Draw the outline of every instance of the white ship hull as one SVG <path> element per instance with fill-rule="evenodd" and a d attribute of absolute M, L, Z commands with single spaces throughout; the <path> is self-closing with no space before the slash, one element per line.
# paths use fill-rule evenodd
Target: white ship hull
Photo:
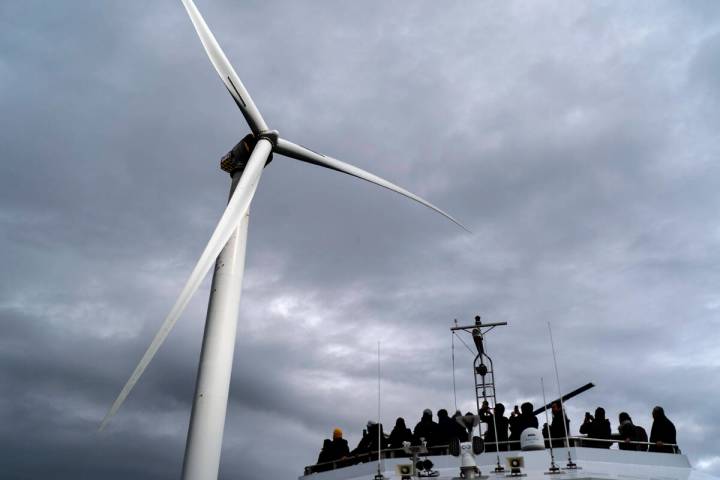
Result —
<path fill-rule="evenodd" d="M 554 449 L 556 465 L 562 469 L 561 473 L 551 475 L 547 473 L 550 465 L 550 450 L 532 451 L 516 451 L 500 452 L 500 460 L 505 469 L 502 473 L 494 473 L 497 463 L 497 454 L 493 452 L 484 453 L 475 457 L 483 478 L 493 480 L 517 478 L 523 480 L 611 479 L 616 480 L 713 480 L 717 478 L 691 468 L 688 458 L 683 454 L 675 454 L 580 447 L 571 447 L 572 460 L 581 468 L 574 470 L 563 469 L 567 462 L 567 450 L 563 448 Z M 377 461 L 375 461 L 302 476 L 298 480 L 372 480 L 377 472 Z M 460 476 L 460 458 L 448 455 L 426 457 L 434 463 L 434 470 L 439 471 L 439 477 L 426 477 L 441 480 L 449 480 Z M 411 458 L 386 458 L 382 462 L 383 476 L 389 480 L 402 478 L 395 472 L 396 465 L 411 463 Z M 505 462 L 505 457 L 519 457 L 524 457 L 525 466 L 522 470 L 523 476 L 511 477 Z"/>

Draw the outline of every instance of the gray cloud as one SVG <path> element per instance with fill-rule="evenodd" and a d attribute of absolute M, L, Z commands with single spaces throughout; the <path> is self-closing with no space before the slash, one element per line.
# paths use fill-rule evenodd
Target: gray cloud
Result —
<path fill-rule="evenodd" d="M 718 40 L 717 3 L 569 4 L 565 2 L 436 5 L 430 2 L 361 4 L 199 1 L 199 6 L 269 123 L 289 138 L 372 171 L 428 198 L 468 224 L 474 233 L 467 236 L 445 220 L 393 194 L 337 174 L 277 157 L 267 169 L 253 205 L 245 286 L 220 477 L 293 477 L 312 461 L 332 426 L 341 426 L 354 444 L 368 418 L 374 417 L 376 340 L 383 341 L 385 423 L 401 415 L 412 424 L 423 408 L 453 408 L 449 331 L 452 319 L 468 320 L 476 313 L 511 324 L 490 337 L 501 399 L 508 405 L 528 399 L 540 405 L 539 376 L 555 388 L 546 321 L 552 321 L 565 391 L 591 380 L 599 386 L 567 406 L 576 430 L 584 411 L 603 405 L 613 419 L 623 409 L 648 428 L 652 406 L 662 403 L 678 427 L 680 443 L 696 465 L 717 474 L 720 463 L 712 441 L 720 432 L 714 400 L 720 391 L 715 341 L 720 303 L 718 204 Z M 222 211 L 229 183 L 216 162 L 248 130 L 209 64 L 179 1 L 131 5 L 90 2 L 55 3 L 22 1 L 0 5 L 0 237 L 4 275 L 0 276 L 0 416 L 4 474 L 12 478 L 177 478 L 180 469 L 207 298 L 207 282 L 106 434 L 94 430 L 169 308 Z M 472 408 L 469 354 L 456 344 L 459 407 Z M 281 466 L 266 451 L 282 441 L 287 447 Z"/>

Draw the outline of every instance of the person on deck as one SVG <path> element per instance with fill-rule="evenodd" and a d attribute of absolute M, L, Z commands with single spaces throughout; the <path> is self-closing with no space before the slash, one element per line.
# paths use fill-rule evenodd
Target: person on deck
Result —
<path fill-rule="evenodd" d="M 491 420 L 492 416 L 492 413 L 487 400 L 484 400 L 481 405 L 479 412 L 480 421 L 484 423 L 486 423 Z"/>
<path fill-rule="evenodd" d="M 347 441 L 343 437 L 343 431 L 339 428 L 335 428 L 333 432 L 333 438 L 331 442 L 331 456 L 333 461 L 342 459 L 350 455 L 349 447 Z"/>
<path fill-rule="evenodd" d="M 505 408 L 502 403 L 497 403 L 494 410 L 494 414 L 484 416 L 483 420 L 488 426 L 485 436 L 485 451 L 491 452 L 500 451 L 508 451 L 508 443 L 501 443 L 497 444 L 494 442 L 507 442 L 508 438 L 508 419 L 504 416 Z M 496 430 L 497 432 L 497 440 L 496 437 Z"/>
<path fill-rule="evenodd" d="M 396 423 L 393 429 L 390 434 L 389 439 L 390 448 L 395 449 L 403 448 L 403 442 L 407 441 L 412 443 L 413 439 L 412 431 L 406 426 L 404 418 L 400 417 L 396 419 Z"/>
<path fill-rule="evenodd" d="M 378 427 L 380 430 L 380 445 L 382 449 L 388 448 L 387 439 L 383 431 L 382 426 L 371 420 L 367 424 L 367 428 L 364 432 L 363 436 L 357 447 L 350 453 L 353 455 L 361 455 L 376 454 L 378 450 Z M 368 456 L 368 457 L 361 461 L 369 461 L 373 459 Z"/>
<path fill-rule="evenodd" d="M 318 464 L 322 464 L 333 461 L 332 454 L 332 441 L 329 439 L 324 439 L 323 446 L 319 455 L 318 459 L 316 463 Z M 323 468 L 317 470 L 322 471 L 328 470 L 332 467 L 328 466 L 327 467 L 323 466 Z"/>
<path fill-rule="evenodd" d="M 552 417 L 552 421 L 548 431 L 548 425 L 544 424 L 543 433 L 544 437 L 548 439 L 548 433 L 552 438 L 552 444 L 553 448 L 562 448 L 565 444 L 565 437 L 570 435 L 570 427 L 569 425 L 570 421 L 563 412 L 560 402 L 556 401 L 551 404 Z M 563 418 L 565 418 L 565 421 L 563 425 Z"/>
<path fill-rule="evenodd" d="M 667 444 L 677 444 L 675 425 L 665 416 L 664 410 L 661 406 L 657 406 L 653 409 L 652 414 L 654 421 L 651 429 L 650 440 L 651 445 L 649 450 L 654 452 L 677 453 L 676 447 Z"/>
<path fill-rule="evenodd" d="M 435 438 L 436 432 L 438 425 L 432 419 L 432 411 L 429 409 L 424 409 L 420 422 L 415 427 L 413 433 L 415 445 L 420 445 L 423 439 L 424 439 L 428 446 L 432 446 L 436 445 Z"/>
<path fill-rule="evenodd" d="M 469 433 L 465 426 L 458 421 L 458 419 L 463 417 L 462 413 L 457 409 L 451 419 L 456 425 L 454 426 L 455 430 L 454 436 L 460 440 L 460 442 L 467 442 L 469 439 Z"/>
<path fill-rule="evenodd" d="M 515 405 L 508 419 L 509 427 L 509 439 L 514 440 L 515 433 L 519 431 L 519 424 L 521 420 L 521 413 L 518 405 Z M 515 449 L 513 444 L 510 444 L 509 446 L 510 450 Z"/>
<path fill-rule="evenodd" d="M 515 421 L 510 424 L 510 440 L 515 443 L 510 444 L 510 449 L 515 450 L 519 450 L 521 447 L 519 442 L 523 431 L 528 428 L 538 428 L 538 421 L 536 417 L 533 413 L 534 408 L 532 403 L 526 402 L 520 406 L 520 415 L 516 417 Z"/>
<path fill-rule="evenodd" d="M 456 430 L 455 427 L 456 422 L 449 417 L 447 410 L 443 409 L 439 409 L 437 414 L 438 418 L 435 440 L 436 445 L 449 445 L 450 441 L 455 435 Z"/>
<path fill-rule="evenodd" d="M 648 451 L 648 445 L 637 444 L 629 443 L 632 442 L 648 442 L 648 435 L 643 427 L 634 425 L 631 418 L 627 412 L 621 412 L 618 419 L 620 424 L 618 427 L 619 435 L 618 448 L 621 450 Z"/>
<path fill-rule="evenodd" d="M 605 415 L 605 410 L 601 407 L 596 407 L 594 418 L 589 412 L 586 412 L 584 421 L 579 430 L 581 434 L 585 434 L 592 439 L 600 439 L 609 440 L 611 437 L 611 427 L 610 422 Z M 583 440 L 582 445 L 591 448 L 610 448 L 612 443 L 608 442 L 588 440 Z"/>

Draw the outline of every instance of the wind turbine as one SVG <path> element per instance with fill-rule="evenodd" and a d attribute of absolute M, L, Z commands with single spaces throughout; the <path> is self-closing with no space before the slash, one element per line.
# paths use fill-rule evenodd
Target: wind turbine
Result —
<path fill-rule="evenodd" d="M 221 161 L 221 168 L 230 173 L 232 180 L 230 195 L 227 207 L 179 296 L 150 345 L 106 415 L 100 426 L 101 431 L 120 407 L 166 338 L 214 262 L 215 266 L 210 296 L 183 466 L 182 479 L 208 479 L 217 477 L 226 412 L 237 325 L 237 317 L 243 277 L 250 203 L 256 191 L 262 172 L 274 153 L 348 174 L 394 191 L 438 212 L 466 230 L 464 226 L 448 214 L 414 194 L 362 169 L 313 151 L 280 137 L 276 129 L 271 131 L 192 0 L 182 0 L 206 52 L 215 69 L 246 120 L 252 132 L 234 147 Z"/>

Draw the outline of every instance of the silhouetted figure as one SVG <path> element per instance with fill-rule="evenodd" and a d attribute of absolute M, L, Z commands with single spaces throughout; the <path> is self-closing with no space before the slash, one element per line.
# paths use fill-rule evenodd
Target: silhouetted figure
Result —
<path fill-rule="evenodd" d="M 378 450 L 378 427 L 380 430 L 380 445 L 382 449 L 388 448 L 387 438 L 383 431 L 382 426 L 371 420 L 367 424 L 367 429 L 363 431 L 363 436 L 357 447 L 352 451 L 352 455 L 364 455 L 372 453 L 376 454 Z M 361 460 L 364 462 L 372 460 L 372 458 L 368 457 Z"/>
<path fill-rule="evenodd" d="M 538 428 L 538 421 L 536 417 L 533 413 L 534 408 L 532 403 L 526 402 L 520 406 L 520 415 L 516 416 L 514 421 L 510 421 L 510 440 L 514 442 L 510 444 L 510 449 L 515 450 L 519 450 L 521 446 L 519 442 L 522 432 L 527 428 Z"/>
<path fill-rule="evenodd" d="M 570 436 L 570 425 L 569 427 L 570 420 L 563 413 L 560 402 L 552 402 L 551 408 L 552 414 L 552 421 L 549 430 L 549 432 L 552 438 L 552 444 L 553 448 L 562 448 L 565 444 L 565 435 Z M 543 428 L 543 434 L 545 438 L 548 438 L 548 427 L 546 423 Z M 565 423 L 563 426 L 563 416 L 565 419 Z"/>
<path fill-rule="evenodd" d="M 420 422 L 415 427 L 413 432 L 414 440 L 414 444 L 419 445 L 423 439 L 427 442 L 427 446 L 432 446 L 436 445 L 435 439 L 436 431 L 438 425 L 432 419 L 432 411 L 429 409 L 424 409 Z"/>
<path fill-rule="evenodd" d="M 579 430 L 581 434 L 584 434 L 593 439 L 603 439 L 607 440 L 611 439 L 612 432 L 609 420 L 605 416 L 605 410 L 601 407 L 596 408 L 596 409 L 594 418 L 589 412 L 586 412 L 584 421 Z M 592 448 L 610 448 L 611 444 L 610 442 L 606 442 L 589 440 L 583 440 L 581 445 Z"/>
<path fill-rule="evenodd" d="M 675 453 L 677 448 L 666 444 L 676 444 L 676 430 L 674 425 L 666 416 L 662 407 L 657 406 L 653 409 L 652 414 L 654 421 L 651 429 L 650 440 L 651 445 L 649 450 L 654 452 Z"/>
<path fill-rule="evenodd" d="M 508 439 L 508 419 L 504 416 L 505 408 L 502 403 L 496 403 L 494 414 L 484 416 L 483 421 L 487 423 L 488 427 L 485 436 L 485 451 L 489 452 L 502 451 L 507 451 L 508 447 L 507 443 L 501 443 L 498 445 L 495 444 L 496 441 L 501 442 L 506 442 Z M 495 437 L 497 431 L 497 439 Z"/>
<path fill-rule="evenodd" d="M 629 415 L 625 412 L 621 412 L 618 419 L 619 423 L 618 430 L 619 434 L 618 446 L 620 450 L 647 451 L 648 447 L 647 445 L 635 444 L 628 442 L 648 442 L 648 437 L 644 428 L 634 425 Z"/>
<path fill-rule="evenodd" d="M 521 414 L 518 405 L 515 405 L 512 412 L 508 418 L 509 430 L 509 438 L 511 441 L 514 440 L 515 433 L 519 431 L 519 425 Z M 514 444 L 510 443 L 508 447 L 512 450 L 516 449 L 515 448 Z"/>
<path fill-rule="evenodd" d="M 327 462 L 331 462 L 333 460 L 332 455 L 332 441 L 329 439 L 325 439 L 317 461 L 318 464 L 322 464 Z M 329 465 L 327 468 L 318 469 L 318 471 L 322 471 L 327 470 L 331 468 Z"/>
<path fill-rule="evenodd" d="M 331 444 L 331 460 L 339 460 L 349 456 L 350 454 L 349 447 L 347 441 L 343 437 L 343 431 L 339 428 L 335 428 L 333 432 L 333 438 Z"/>
<path fill-rule="evenodd" d="M 451 438 L 454 438 L 457 430 L 455 427 L 456 422 L 449 417 L 448 412 L 444 409 L 440 409 L 437 414 L 438 418 L 436 433 L 434 441 L 435 441 L 436 445 L 441 445 L 445 446 L 449 445 Z"/>
<path fill-rule="evenodd" d="M 412 443 L 413 439 L 412 431 L 406 426 L 404 418 L 398 417 L 395 425 L 389 436 L 389 442 L 390 448 L 396 449 L 403 448 L 403 442 L 407 441 Z"/>
<path fill-rule="evenodd" d="M 455 424 L 454 429 L 455 427 L 455 435 L 461 442 L 465 442 L 469 440 L 469 434 L 467 429 L 456 420 L 462 417 L 462 413 L 458 410 L 456 410 L 451 419 Z"/>
<path fill-rule="evenodd" d="M 355 449 L 350 452 L 352 456 L 356 456 L 366 454 L 369 450 L 370 441 L 367 429 L 363 429 L 362 437 Z M 368 426 L 371 424 L 368 422 Z"/>
<path fill-rule="evenodd" d="M 492 413 L 490 409 L 489 404 L 487 400 L 484 400 L 481 405 L 481 407 L 478 414 L 481 422 L 486 423 L 492 418 Z"/>

